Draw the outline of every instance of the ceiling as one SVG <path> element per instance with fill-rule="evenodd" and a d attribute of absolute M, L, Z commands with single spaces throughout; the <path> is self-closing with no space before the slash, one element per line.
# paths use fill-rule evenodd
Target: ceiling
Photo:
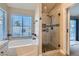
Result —
<path fill-rule="evenodd" d="M 79 16 L 79 4 L 75 4 L 75 6 L 72 6 L 70 9 L 70 15 L 73 16 Z"/>
<path fill-rule="evenodd" d="M 7 4 L 9 8 L 10 7 L 11 7 L 23 9 L 34 10 L 36 9 L 37 3 L 9 3 Z"/>
<path fill-rule="evenodd" d="M 43 3 L 42 6 L 42 12 L 49 12 L 58 4 L 56 3 Z"/>
<path fill-rule="evenodd" d="M 35 10 L 39 3 L 7 3 L 8 7 L 11 7 L 23 9 L 34 10 Z M 49 12 L 59 3 L 43 3 L 42 6 L 42 11 L 45 12 Z"/>

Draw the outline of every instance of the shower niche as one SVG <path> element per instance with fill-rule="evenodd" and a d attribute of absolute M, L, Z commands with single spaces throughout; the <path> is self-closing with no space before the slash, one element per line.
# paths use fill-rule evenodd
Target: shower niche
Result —
<path fill-rule="evenodd" d="M 60 27 L 59 22 L 59 16 L 57 15 L 53 16 L 49 16 L 45 14 L 43 14 L 42 21 L 42 53 L 45 53 L 51 51 L 56 50 L 60 48 L 59 39 L 59 25 Z"/>

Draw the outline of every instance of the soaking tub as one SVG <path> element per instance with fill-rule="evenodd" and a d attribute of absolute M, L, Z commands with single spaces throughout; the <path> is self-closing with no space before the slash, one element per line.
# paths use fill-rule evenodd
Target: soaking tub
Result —
<path fill-rule="evenodd" d="M 9 40 L 8 47 L 8 51 L 10 52 L 8 52 L 10 56 L 29 56 L 38 55 L 37 51 L 38 52 L 37 44 L 36 46 L 33 41 L 34 40 L 28 39 L 23 39 L 19 40 Z"/>
<path fill-rule="evenodd" d="M 32 40 L 30 39 L 21 39 L 23 40 L 20 39 L 18 40 L 9 40 L 8 47 L 10 48 L 14 48 L 24 46 L 28 46 L 33 44 Z"/>

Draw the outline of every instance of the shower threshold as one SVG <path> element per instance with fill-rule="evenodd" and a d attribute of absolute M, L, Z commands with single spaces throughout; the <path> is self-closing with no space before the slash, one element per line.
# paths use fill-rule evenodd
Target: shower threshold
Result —
<path fill-rule="evenodd" d="M 57 49 L 50 44 L 43 44 L 42 47 L 42 52 L 44 53 L 48 51 L 56 50 Z"/>

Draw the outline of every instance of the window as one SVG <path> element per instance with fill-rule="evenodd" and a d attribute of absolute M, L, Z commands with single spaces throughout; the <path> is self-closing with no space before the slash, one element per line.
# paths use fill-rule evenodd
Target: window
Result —
<path fill-rule="evenodd" d="M 71 41 L 75 41 L 76 39 L 76 20 L 70 20 L 70 39 Z"/>
<path fill-rule="evenodd" d="M 32 17 L 30 16 L 22 16 L 16 15 L 12 15 L 11 17 L 12 23 L 11 21 L 12 25 L 12 36 L 15 37 L 32 37 Z"/>
<path fill-rule="evenodd" d="M 0 11 L 0 40 L 3 40 L 5 37 L 5 30 L 6 32 L 5 25 L 5 13 L 1 8 Z"/>

